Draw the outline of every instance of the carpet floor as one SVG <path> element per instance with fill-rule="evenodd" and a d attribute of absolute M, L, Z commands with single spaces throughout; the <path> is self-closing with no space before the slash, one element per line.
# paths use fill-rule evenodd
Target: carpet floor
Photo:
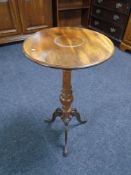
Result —
<path fill-rule="evenodd" d="M 76 126 L 77 122 L 74 117 L 70 124 L 69 137 L 69 154 L 65 159 L 62 155 L 64 141 L 64 126 L 59 117 L 54 124 L 49 125 L 44 122 L 45 118 L 49 117 L 56 107 L 60 106 L 59 99 L 59 95 L 61 88 L 61 82 L 62 74 L 61 70 L 52 69 L 40 66 L 26 59 L 22 52 L 22 44 L 20 43 L 0 47 L 0 175 L 131 175 L 131 54 L 122 52 L 117 47 L 113 58 L 103 64 L 87 69 L 73 71 L 72 78 L 73 90 L 75 98 L 73 106 L 79 109 L 82 119 L 88 119 L 87 124 Z"/>

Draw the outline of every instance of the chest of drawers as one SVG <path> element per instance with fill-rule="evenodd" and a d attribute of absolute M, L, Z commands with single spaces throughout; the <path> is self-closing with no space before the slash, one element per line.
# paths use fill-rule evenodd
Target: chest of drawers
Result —
<path fill-rule="evenodd" d="M 125 32 L 125 27 L 127 24 L 128 19 L 131 6 L 131 4 L 130 0 L 92 0 L 91 7 L 90 20 L 89 25 L 92 29 L 96 30 L 105 34 L 112 39 L 118 42 L 120 42 L 123 36 L 124 30 Z"/>

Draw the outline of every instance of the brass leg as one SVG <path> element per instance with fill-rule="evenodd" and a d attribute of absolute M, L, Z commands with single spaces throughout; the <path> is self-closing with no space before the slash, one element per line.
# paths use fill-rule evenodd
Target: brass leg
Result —
<path fill-rule="evenodd" d="M 80 116 L 80 113 L 76 110 L 78 109 L 72 108 L 71 112 L 71 116 L 74 117 L 76 117 L 77 121 L 81 124 L 83 124 L 87 122 L 86 120 L 82 120 Z"/>
<path fill-rule="evenodd" d="M 53 123 L 55 121 L 56 117 L 61 117 L 62 113 L 62 110 L 59 108 L 57 108 L 53 114 L 52 117 L 53 118 L 47 119 L 44 121 L 48 123 Z"/>

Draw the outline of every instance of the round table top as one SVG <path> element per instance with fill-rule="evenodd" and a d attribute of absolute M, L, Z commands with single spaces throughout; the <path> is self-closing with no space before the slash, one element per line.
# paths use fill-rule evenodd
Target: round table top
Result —
<path fill-rule="evenodd" d="M 114 46 L 111 40 L 104 35 L 94 31 L 88 29 L 72 27 L 57 27 L 55 28 L 45 29 L 35 33 L 24 41 L 23 48 L 25 55 L 33 61 L 44 66 L 63 69 L 75 69 L 88 67 L 96 65 L 101 63 L 107 60 L 113 55 L 114 51 Z"/>

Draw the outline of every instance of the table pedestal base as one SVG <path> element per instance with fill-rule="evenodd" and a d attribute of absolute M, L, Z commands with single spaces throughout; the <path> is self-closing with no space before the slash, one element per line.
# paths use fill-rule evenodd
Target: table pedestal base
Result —
<path fill-rule="evenodd" d="M 71 105 L 73 101 L 72 89 L 71 82 L 71 71 L 69 70 L 64 70 L 63 73 L 63 84 L 61 93 L 60 97 L 60 101 L 62 105 L 62 108 L 57 108 L 53 114 L 51 119 L 44 120 L 49 123 L 50 123 L 54 122 L 57 117 L 60 117 L 63 121 L 65 125 L 65 140 L 64 153 L 63 151 L 64 156 L 67 156 L 68 152 L 67 146 L 68 134 L 68 128 L 70 120 L 74 117 L 76 117 L 77 121 L 81 124 L 84 124 L 86 121 L 81 120 L 80 114 L 77 110 L 77 109 L 71 107 Z"/>

